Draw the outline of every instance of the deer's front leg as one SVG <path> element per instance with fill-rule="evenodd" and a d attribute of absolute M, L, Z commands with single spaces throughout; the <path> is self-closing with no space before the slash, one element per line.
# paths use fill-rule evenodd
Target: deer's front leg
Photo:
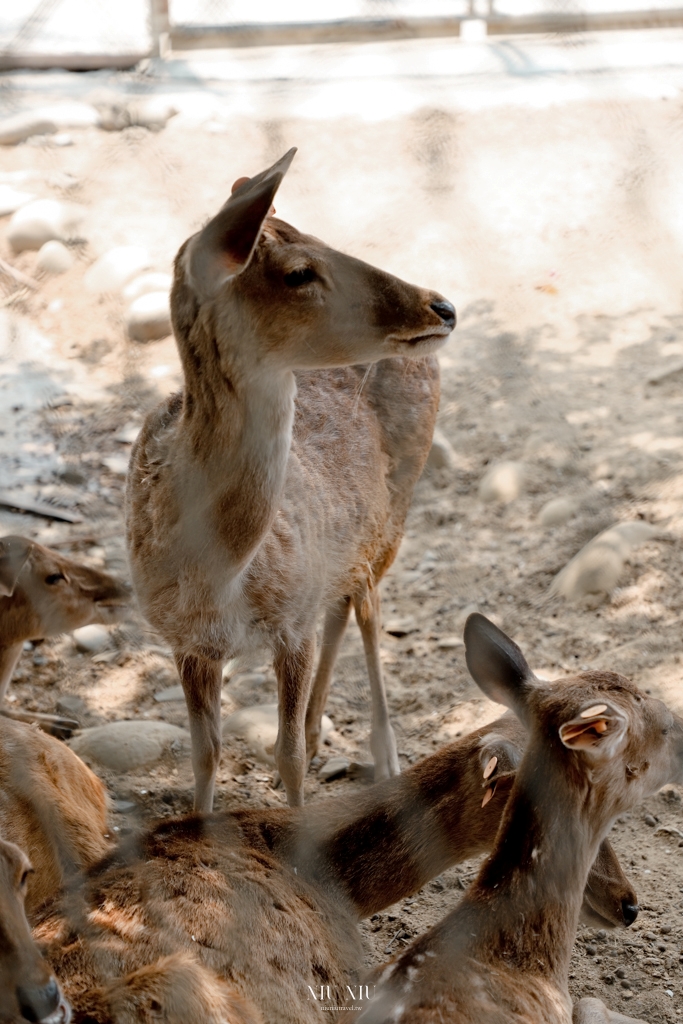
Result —
<path fill-rule="evenodd" d="M 177 655 L 176 659 L 187 705 L 192 747 L 192 760 L 195 779 L 195 791 L 194 810 L 200 812 L 212 812 L 215 778 L 221 755 L 221 706 L 222 662 L 191 655 Z"/>
<path fill-rule="evenodd" d="M 573 1005 L 573 1015 L 572 1020 L 573 1024 L 647 1024 L 647 1022 L 608 1009 L 600 999 L 590 997 L 582 999 Z"/>
<path fill-rule="evenodd" d="M 304 802 L 303 785 L 307 764 L 305 726 L 310 694 L 315 650 L 315 640 L 314 636 L 302 642 L 296 649 L 282 649 L 275 658 L 275 668 L 278 684 L 278 735 L 275 747 L 275 760 L 290 806 L 302 806 Z"/>
<path fill-rule="evenodd" d="M 350 598 L 343 596 L 330 605 L 326 611 L 320 652 L 317 670 L 313 682 L 306 717 L 306 737 L 307 759 L 309 763 L 316 753 L 319 745 L 321 719 L 325 710 L 334 668 L 350 614 Z"/>
<path fill-rule="evenodd" d="M 395 736 L 390 722 L 385 688 L 382 675 L 380 655 L 380 639 L 381 615 L 379 591 L 375 588 L 366 593 L 363 597 L 354 599 L 355 611 L 363 642 L 371 692 L 372 712 L 371 737 L 370 743 L 375 767 L 375 781 L 398 775 L 400 771 Z"/>

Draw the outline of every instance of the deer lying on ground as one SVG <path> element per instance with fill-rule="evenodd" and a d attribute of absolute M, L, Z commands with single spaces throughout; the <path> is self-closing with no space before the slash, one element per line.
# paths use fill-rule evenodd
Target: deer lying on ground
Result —
<path fill-rule="evenodd" d="M 342 1018 L 362 1024 L 438 1024 L 445 1020 L 468 1024 L 644 1024 L 607 1009 L 598 999 L 582 999 L 573 1006 L 568 990 L 568 970 L 586 878 L 599 847 L 616 816 L 630 810 L 668 782 L 683 782 L 683 721 L 620 674 L 594 670 L 551 684 L 535 678 L 517 645 L 482 615 L 469 617 L 465 630 L 467 664 L 474 679 L 490 699 L 507 704 L 528 727 L 529 739 L 503 815 L 494 849 L 456 909 L 389 965 L 375 972 L 377 987 L 374 998 L 360 1014 Z"/>
<path fill-rule="evenodd" d="M 104 785 L 67 746 L 34 727 L 0 717 L 0 835 L 26 852 L 35 870 L 31 875 L 26 893 L 26 911 L 31 919 L 40 906 L 63 889 L 76 885 L 82 873 L 102 858 L 111 847 L 107 832 L 107 800 Z"/>
<path fill-rule="evenodd" d="M 24 907 L 24 901 L 28 882 L 32 869 L 29 859 L 15 844 L 0 838 L 0 1023 L 5 1024 L 21 1024 L 26 1021 L 42 1024 L 68 1024 L 70 1017 L 69 1008 L 47 963 L 41 956 L 32 938 Z"/>
<path fill-rule="evenodd" d="M 332 1018 L 318 999 L 321 986 L 343 998 L 347 985 L 356 985 L 364 958 L 356 923 L 408 896 L 450 865 L 491 848 L 525 739 L 524 729 L 511 714 L 496 722 L 456 742 L 398 776 L 348 797 L 300 809 L 240 810 L 164 822 L 118 850 L 89 874 L 80 912 L 69 905 L 46 911 L 35 932 L 48 946 L 48 956 L 75 1010 L 75 1021 L 91 1024 L 128 1024 L 136 1021 L 190 1024 L 264 1022 L 268 1024 L 316 1024 Z M 585 889 L 590 908 L 614 924 L 629 924 L 637 914 L 636 898 L 606 840 Z"/>
<path fill-rule="evenodd" d="M 439 395 L 438 365 L 432 356 L 455 327 L 455 308 L 438 293 L 418 288 L 333 249 L 270 215 L 271 202 L 294 156 L 294 148 L 266 172 L 236 182 L 234 192 L 215 218 L 180 247 L 170 305 L 186 385 L 148 418 L 132 452 L 127 495 L 127 536 L 134 585 L 143 613 L 173 648 L 189 711 L 197 810 L 210 811 L 221 745 L 220 716 L 221 671 L 226 659 L 258 645 L 273 651 L 280 713 L 275 760 L 291 806 L 302 804 L 306 763 L 315 753 L 333 665 L 353 602 L 365 646 L 372 700 L 371 746 L 378 780 L 399 772 L 395 741 L 389 721 L 379 657 L 380 614 L 378 584 L 396 555 L 411 497 L 429 452 Z M 313 676 L 317 616 L 325 609 L 323 649 L 315 680 Z"/>
<path fill-rule="evenodd" d="M 47 731 L 66 739 L 79 723 L 57 716 L 9 709 L 4 702 L 12 675 L 21 655 L 24 642 L 58 635 L 91 623 L 110 623 L 116 621 L 129 599 L 129 590 L 125 585 L 106 573 L 85 566 L 53 550 L 21 536 L 0 537 L 0 714 L 23 722 L 34 722 Z"/>

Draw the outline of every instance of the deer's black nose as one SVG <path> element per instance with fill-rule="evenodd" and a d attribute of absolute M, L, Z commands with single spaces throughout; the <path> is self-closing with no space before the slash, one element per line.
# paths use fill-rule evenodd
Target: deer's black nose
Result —
<path fill-rule="evenodd" d="M 39 1022 L 51 1016 L 60 1007 L 61 997 L 61 992 L 54 976 L 45 987 L 18 987 L 16 991 L 23 1019 L 32 1022 Z"/>
<path fill-rule="evenodd" d="M 629 926 L 636 920 L 639 912 L 639 906 L 631 904 L 628 901 L 624 900 L 621 905 L 622 909 L 622 914 L 626 925 Z"/>
<path fill-rule="evenodd" d="M 446 325 L 452 328 L 455 327 L 456 321 L 456 311 L 453 305 L 445 299 L 432 303 L 430 308 L 443 320 Z"/>

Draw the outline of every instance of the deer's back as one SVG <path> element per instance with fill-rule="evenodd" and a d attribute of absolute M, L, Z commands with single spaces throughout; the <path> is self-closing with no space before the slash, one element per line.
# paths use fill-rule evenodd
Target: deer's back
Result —
<path fill-rule="evenodd" d="M 107 808 L 105 790 L 101 782 L 67 746 L 36 728 L 0 717 L 0 835 L 26 850 L 35 870 L 29 883 L 26 902 L 27 913 L 32 914 L 47 899 L 52 897 L 69 878 L 100 860 L 110 846 L 106 833 Z"/>
<path fill-rule="evenodd" d="M 48 945 L 48 956 L 76 1013 L 92 1007 L 87 993 L 113 977 L 120 977 L 166 957 L 188 951 L 236 993 L 257 1006 L 267 1024 L 316 1024 L 327 1018 L 309 992 L 308 984 L 316 991 L 323 984 L 342 986 L 359 971 L 362 955 L 354 922 L 342 909 L 264 851 L 248 848 L 229 816 L 168 822 L 145 836 L 132 856 L 119 854 L 93 871 L 84 894 L 89 911 L 87 927 L 78 926 L 87 941 L 80 941 L 62 913 L 45 915 L 36 933 Z M 100 1024 L 110 1024 L 104 1008 L 95 1019 Z"/>

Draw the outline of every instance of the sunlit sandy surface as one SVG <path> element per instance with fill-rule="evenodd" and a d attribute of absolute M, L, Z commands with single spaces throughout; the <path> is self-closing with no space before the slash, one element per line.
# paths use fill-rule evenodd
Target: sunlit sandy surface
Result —
<path fill-rule="evenodd" d="M 439 41 L 185 55 L 132 74 L 17 74 L 3 77 L 0 97 L 7 112 L 62 99 L 83 101 L 152 92 L 169 96 L 180 111 L 162 132 L 71 130 L 73 146 L 53 147 L 49 140 L 0 149 L 0 179 L 42 196 L 75 199 L 89 210 L 74 269 L 30 293 L 2 277 L 0 301 L 0 487 L 34 500 L 53 501 L 82 515 L 84 523 L 68 526 L 0 510 L 1 532 L 24 532 L 126 574 L 121 515 L 123 479 L 101 460 L 129 451 L 123 436 L 181 379 L 172 338 L 142 346 L 125 339 L 122 300 L 86 294 L 82 277 L 94 258 L 117 244 L 145 245 L 157 270 L 168 270 L 179 243 L 223 203 L 235 178 L 259 171 L 295 144 L 300 150 L 277 198 L 277 214 L 334 245 L 443 293 L 458 307 L 460 324 L 442 354 L 443 394 L 439 424 L 456 451 L 453 468 L 419 484 L 404 546 L 384 588 L 385 620 L 413 615 L 417 631 L 401 639 L 385 634 L 382 643 L 392 712 L 404 765 L 492 714 L 468 679 L 461 647 L 441 643 L 460 634 L 467 611 L 476 606 L 495 618 L 525 647 L 533 666 L 549 677 L 594 664 L 624 671 L 683 711 L 680 656 L 683 477 L 683 66 L 683 33 L 675 30 L 607 36 L 515 39 L 476 44 Z M 614 1007 L 649 1021 L 679 1021 L 683 989 L 678 950 L 683 940 L 682 852 L 672 834 L 658 834 L 641 819 L 645 811 L 683 830 L 681 803 L 656 798 L 616 828 L 615 841 L 644 905 L 639 932 L 621 933 L 591 957 L 580 942 L 572 966 L 574 992 L 598 994 Z M 52 711 L 61 693 L 78 693 L 87 702 L 89 723 L 143 715 L 185 724 L 183 704 L 155 704 L 152 694 L 175 683 L 173 662 L 135 614 L 116 633 L 110 662 L 92 663 L 63 639 L 43 644 L 39 666 L 27 651 L 13 690 L 19 705 Z M 548 595 L 552 578 L 591 537 L 617 521 L 641 517 L 658 525 L 661 534 L 634 550 L 610 599 L 569 606 Z M 369 703 L 359 637 L 352 626 L 328 706 L 336 728 L 323 753 L 367 759 Z M 370 959 L 384 959 L 454 905 L 471 865 L 426 888 L 416 902 L 394 909 L 367 928 Z M 188 760 L 180 759 L 125 778 L 105 775 L 114 795 L 135 800 L 137 821 L 189 807 L 192 779 Z M 278 803 L 267 776 L 237 745 L 224 750 L 218 805 Z M 522 460 L 527 480 L 521 497 L 505 507 L 480 503 L 477 486 L 491 461 Z M 274 699 L 274 681 L 264 660 L 264 682 L 239 676 L 225 688 L 225 710 Z M 560 495 L 580 498 L 580 511 L 564 525 L 544 530 L 537 520 L 544 503 Z M 315 766 L 307 782 L 307 800 L 332 799 L 358 782 L 318 783 Z M 35 253 L 11 254 L 0 223 L 0 255 L 28 275 L 35 273 Z M 604 980 L 626 964 L 635 994 Z M 671 927 L 661 953 L 647 946 L 662 925 Z M 65 482 L 64 467 L 77 467 L 84 483 Z"/>

